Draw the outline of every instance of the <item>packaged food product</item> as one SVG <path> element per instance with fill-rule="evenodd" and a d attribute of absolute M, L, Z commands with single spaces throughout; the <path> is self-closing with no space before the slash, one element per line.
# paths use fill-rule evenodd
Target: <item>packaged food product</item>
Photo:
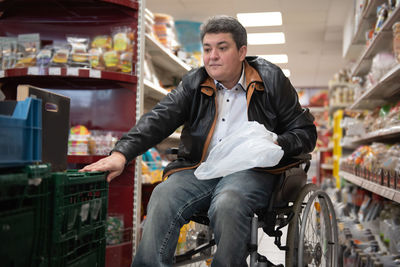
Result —
<path fill-rule="evenodd" d="M 128 27 L 117 27 L 112 30 L 112 32 L 113 50 L 121 53 L 126 52 L 133 52 L 134 39 L 135 35 L 134 31 L 132 28 Z"/>
<path fill-rule="evenodd" d="M 36 58 L 36 62 L 38 66 L 42 66 L 44 67 L 48 66 L 51 60 L 52 54 L 52 52 L 50 48 L 45 48 L 40 50 Z"/>
<path fill-rule="evenodd" d="M 88 155 L 89 153 L 89 143 L 90 133 L 88 129 L 85 126 L 81 125 L 76 125 L 71 128 L 68 143 L 68 154 L 71 155 Z"/>
<path fill-rule="evenodd" d="M 122 53 L 120 57 L 119 66 L 120 70 L 125 73 L 131 73 L 132 71 L 132 61 L 133 53 L 131 52 L 125 52 L 127 53 Z"/>
<path fill-rule="evenodd" d="M 118 69 L 119 57 L 118 53 L 116 51 L 112 50 L 113 51 L 108 51 L 103 54 L 103 59 L 105 63 L 105 65 L 108 70 L 112 70 L 116 71 Z"/>
<path fill-rule="evenodd" d="M 103 51 L 111 50 L 112 48 L 112 40 L 111 36 L 105 35 L 99 35 L 101 36 L 97 36 L 92 40 L 91 47 L 94 48 L 99 48 L 105 50 Z"/>
<path fill-rule="evenodd" d="M 393 26 L 393 49 L 395 56 L 396 59 L 399 64 L 400 62 L 400 22 L 396 22 Z"/>
<path fill-rule="evenodd" d="M 70 65 L 82 67 L 89 66 L 89 58 L 88 47 L 89 39 L 85 37 L 67 36 L 67 41 L 70 45 L 71 46 L 71 50 L 70 54 L 71 56 L 71 60 Z"/>
<path fill-rule="evenodd" d="M 34 55 L 28 55 L 28 56 L 20 58 L 16 63 L 14 67 L 17 68 L 24 68 L 37 65 L 36 64 L 36 56 Z"/>
<path fill-rule="evenodd" d="M 379 6 L 378 5 L 377 12 L 377 19 L 374 32 L 375 32 L 376 35 L 382 28 L 382 27 L 388 16 L 388 5 L 385 3 Z"/>
<path fill-rule="evenodd" d="M 57 66 L 61 65 L 65 66 L 68 62 L 68 59 L 70 51 L 68 48 L 64 47 L 55 47 L 54 50 L 54 54 L 52 60 L 52 65 L 57 65 Z"/>
<path fill-rule="evenodd" d="M 40 49 L 40 35 L 38 34 L 20 34 L 17 38 L 18 48 L 17 61 L 15 65 L 16 68 L 20 68 L 34 66 L 36 65 L 36 55 Z"/>
<path fill-rule="evenodd" d="M 89 54 L 90 66 L 91 68 L 103 70 L 105 68 L 102 59 L 102 49 L 100 48 L 93 48 L 89 50 Z"/>
<path fill-rule="evenodd" d="M 6 69 L 13 68 L 16 62 L 17 56 L 17 39 L 12 37 L 0 37 L 1 52 L 2 58 L 2 64 L 1 69 L 4 70 Z"/>

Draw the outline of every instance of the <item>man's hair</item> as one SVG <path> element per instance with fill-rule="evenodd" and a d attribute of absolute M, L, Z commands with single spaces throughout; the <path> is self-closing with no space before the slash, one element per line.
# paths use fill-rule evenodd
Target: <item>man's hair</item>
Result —
<path fill-rule="evenodd" d="M 209 18 L 201 27 L 201 41 L 203 41 L 205 34 L 210 33 L 231 33 L 232 37 L 235 42 L 238 50 L 245 45 L 247 46 L 247 34 L 246 30 L 239 21 L 232 17 L 224 15 L 219 15 Z"/>

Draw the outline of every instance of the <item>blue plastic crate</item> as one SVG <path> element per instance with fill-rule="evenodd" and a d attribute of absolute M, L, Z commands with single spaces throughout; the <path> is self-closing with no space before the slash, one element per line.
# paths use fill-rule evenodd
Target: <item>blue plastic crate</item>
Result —
<path fill-rule="evenodd" d="M 24 165 L 41 161 L 42 155 L 42 120 L 41 107 L 42 103 L 41 99 L 27 98 L 25 100 L 16 102 L 16 105 L 10 105 L 10 101 L 0 102 L 0 168 Z"/>

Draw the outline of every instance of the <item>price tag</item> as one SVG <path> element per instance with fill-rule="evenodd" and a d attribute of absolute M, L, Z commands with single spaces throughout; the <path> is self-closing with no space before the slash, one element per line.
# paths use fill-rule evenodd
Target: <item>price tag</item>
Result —
<path fill-rule="evenodd" d="M 67 68 L 67 75 L 70 76 L 79 76 L 79 68 Z"/>
<path fill-rule="evenodd" d="M 94 78 L 101 78 L 101 71 L 99 70 L 90 69 L 89 72 L 89 77 Z"/>
<path fill-rule="evenodd" d="M 57 67 L 50 67 L 49 70 L 49 75 L 57 75 L 57 76 L 61 75 L 61 68 Z"/>
<path fill-rule="evenodd" d="M 28 75 L 39 75 L 39 68 L 37 67 L 29 67 L 28 70 Z"/>
<path fill-rule="evenodd" d="M 4 70 L 1 70 L 0 73 L 0 78 L 1 78 L 5 77 L 5 73 Z"/>

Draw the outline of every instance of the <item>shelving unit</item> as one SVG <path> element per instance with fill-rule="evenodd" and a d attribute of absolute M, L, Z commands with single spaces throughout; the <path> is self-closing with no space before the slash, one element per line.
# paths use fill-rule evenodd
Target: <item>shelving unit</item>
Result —
<path fill-rule="evenodd" d="M 148 34 L 145 34 L 146 52 L 150 53 L 155 64 L 155 66 L 167 70 L 170 76 L 181 77 L 188 72 L 191 68 L 170 51 L 161 44 L 153 37 Z"/>
<path fill-rule="evenodd" d="M 400 203 L 400 191 L 380 185 L 376 183 L 366 180 L 365 179 L 349 173 L 348 172 L 340 171 L 339 174 L 342 177 L 346 180 L 352 183 L 369 191 L 379 195 L 386 198 L 387 199 L 392 200 L 398 203 Z"/>
<path fill-rule="evenodd" d="M 379 80 L 377 84 L 362 94 L 362 96 L 355 101 L 355 102 L 348 107 L 351 109 L 358 109 L 367 108 L 371 109 L 382 103 L 382 98 L 389 99 L 398 89 L 398 81 L 400 78 L 400 64 L 398 64 Z"/>
<path fill-rule="evenodd" d="M 365 32 L 371 27 L 376 19 L 376 10 L 379 5 L 381 5 L 384 1 L 380 0 L 378 1 L 369 1 L 367 6 L 364 9 L 359 19 L 358 24 L 353 37 L 352 40 L 352 44 L 360 44 L 364 43 L 365 36 Z"/>
<path fill-rule="evenodd" d="M 391 14 L 387 19 L 383 25 L 382 28 L 375 36 L 368 46 L 367 45 L 358 60 L 355 64 L 351 71 L 353 76 L 359 76 L 363 75 L 367 73 L 371 65 L 372 61 L 372 57 L 377 53 L 382 51 L 386 51 L 391 49 L 391 42 L 390 42 L 392 34 L 392 27 L 394 23 L 400 19 L 400 6 L 398 6 Z M 371 1 L 372 5 L 376 1 Z"/>
<path fill-rule="evenodd" d="M 90 130 L 98 130 L 122 132 L 126 132 L 135 124 L 138 113 L 141 107 L 138 100 L 140 89 L 140 61 L 141 41 L 140 33 L 141 23 L 140 15 L 142 7 L 141 0 L 39 0 L 35 1 L 25 0 L 5 0 L 0 5 L 0 36 L 15 37 L 19 34 L 32 33 L 39 33 L 42 44 L 50 44 L 54 42 L 66 41 L 66 35 L 73 34 L 87 37 L 91 39 L 99 35 L 111 35 L 114 28 L 119 27 L 129 27 L 135 31 L 132 73 L 127 73 L 71 67 L 33 67 L 8 69 L 0 71 L 0 82 L 7 99 L 15 99 L 16 93 L 16 87 L 20 84 L 28 84 L 46 89 L 70 97 L 71 101 L 70 114 L 70 125 L 84 125 Z M 113 180 L 109 185 L 108 214 L 123 214 L 125 231 L 129 234 L 122 244 L 106 246 L 106 266 L 129 266 L 137 243 L 139 225 L 136 219 L 140 213 L 141 194 L 140 196 L 141 181 L 138 177 L 138 172 L 133 161 L 121 175 Z M 74 168 L 79 168 L 105 157 L 101 155 L 88 155 L 86 156 L 68 156 L 68 164 Z"/>
<path fill-rule="evenodd" d="M 186 74 L 191 68 L 190 66 L 185 63 L 164 46 L 154 37 L 147 33 L 144 33 L 144 52 L 150 55 L 153 64 L 158 78 L 161 82 L 161 84 L 172 84 L 181 80 L 182 76 Z M 148 111 L 158 102 L 168 94 L 168 92 L 165 88 L 146 79 L 143 79 L 143 103 L 144 111 Z M 164 151 L 168 148 L 179 146 L 180 134 L 176 132 L 157 145 L 157 149 L 160 151 Z M 151 194 L 156 184 L 142 184 L 142 205 L 145 212 L 146 207 Z"/>
<path fill-rule="evenodd" d="M 400 64 L 398 63 L 380 79 L 377 83 L 367 90 L 351 104 L 344 108 L 348 110 L 373 109 L 387 103 L 400 100 Z M 381 30 L 375 34 L 374 38 L 366 45 L 360 54 L 351 70 L 352 76 L 364 76 L 370 71 L 372 60 L 375 55 L 381 52 L 392 52 L 392 26 L 398 21 L 400 21 L 400 5 L 394 10 L 393 10 L 382 26 Z M 339 153 L 335 161 L 334 166 L 337 173 L 337 177 L 349 182 L 366 190 L 390 200 L 400 203 L 400 188 L 394 189 L 396 186 L 392 179 L 390 183 L 385 182 L 383 178 L 381 179 L 378 173 L 375 173 L 372 179 L 370 173 L 363 175 L 356 172 L 360 177 L 349 172 L 339 168 L 340 157 L 343 153 Z M 370 132 L 360 137 L 348 137 L 346 144 L 342 143 L 339 150 L 348 148 L 353 150 L 357 146 L 370 144 L 377 141 L 387 143 L 392 143 L 400 141 L 400 126 L 392 126 L 372 132 Z M 376 12 L 377 6 L 381 5 L 384 1 L 368 1 L 368 6 L 366 7 L 353 37 L 352 44 L 360 44 L 362 41 L 362 36 L 373 24 L 376 20 Z M 343 117 L 343 112 L 336 114 L 335 118 L 337 127 L 336 136 L 341 136 L 343 131 L 339 125 Z M 391 173 L 391 180 L 394 176 Z M 338 179 L 338 186 L 340 180 Z"/>

